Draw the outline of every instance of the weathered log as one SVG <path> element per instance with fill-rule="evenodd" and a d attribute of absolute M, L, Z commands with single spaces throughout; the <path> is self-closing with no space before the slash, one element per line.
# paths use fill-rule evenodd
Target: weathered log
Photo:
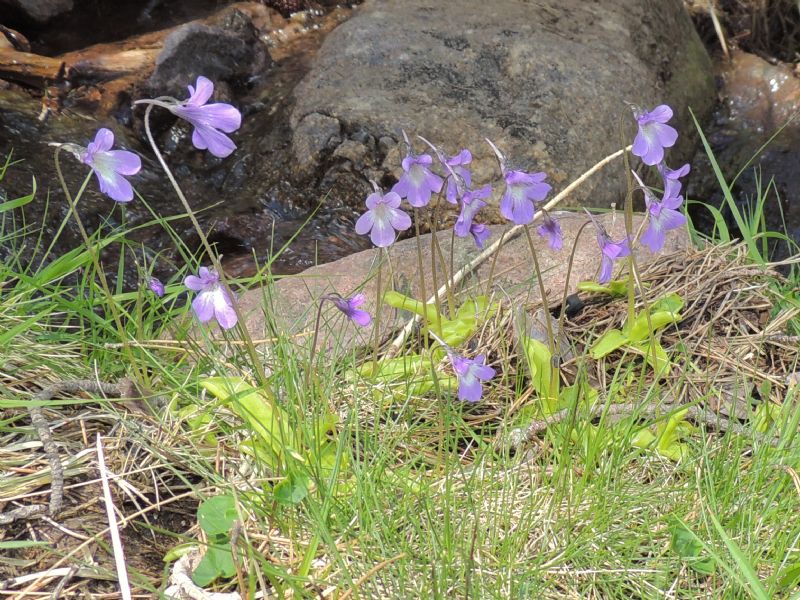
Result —
<path fill-rule="evenodd" d="M 11 80 L 25 85 L 42 88 L 57 79 L 64 63 L 61 59 L 48 57 L 8 48 L 0 48 L 0 78 Z"/>

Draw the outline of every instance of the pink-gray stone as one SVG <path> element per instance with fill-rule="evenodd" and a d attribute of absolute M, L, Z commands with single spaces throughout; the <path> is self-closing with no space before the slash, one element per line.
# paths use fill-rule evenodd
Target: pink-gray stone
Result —
<path fill-rule="evenodd" d="M 272 326 L 265 321 L 265 313 L 271 315 L 278 330 L 288 334 L 307 333 L 312 329 L 318 300 L 323 294 L 336 293 L 347 296 L 362 290 L 367 298 L 365 309 L 375 315 L 376 269 L 379 252 L 375 249 L 357 253 L 331 263 L 311 268 L 298 275 L 282 278 L 270 290 L 252 289 L 241 295 L 239 306 L 245 315 L 248 330 L 253 338 L 270 338 L 273 334 Z M 509 240 L 500 251 L 493 275 L 493 293 L 498 297 L 517 302 L 537 299 L 539 294 L 527 239 L 524 234 Z M 560 221 L 564 234 L 564 248 L 557 252 L 550 250 L 544 239 L 531 231 L 548 296 L 555 302 L 560 302 L 567 279 L 567 262 L 577 233 L 588 219 L 582 213 L 553 213 Z M 420 300 L 421 296 L 416 240 L 397 242 L 389 251 L 383 274 L 384 286 L 391 279 L 396 290 Z M 599 267 L 600 255 L 593 227 L 587 226 L 577 242 L 573 267 L 569 280 L 569 292 L 573 292 L 578 282 L 596 277 Z M 331 339 L 339 340 L 338 350 L 347 350 L 371 340 L 372 326 L 362 329 L 340 317 L 337 310 L 330 304 L 324 308 L 328 332 L 333 328 Z M 484 293 L 492 263 L 491 256 L 458 287 L 459 298 Z M 456 272 L 480 253 L 470 238 L 455 238 L 454 261 Z M 431 235 L 422 235 L 421 240 L 423 259 L 422 275 L 428 296 L 432 295 L 434 279 L 430 259 Z M 381 328 L 384 337 L 405 324 L 410 315 L 383 306 Z M 614 240 L 624 237 L 624 219 L 621 213 L 598 217 Z M 664 252 L 668 253 L 687 248 L 689 241 L 686 231 L 673 231 L 668 234 Z M 450 230 L 437 233 L 444 259 L 449 261 Z M 636 252 L 638 264 L 643 265 L 655 258 L 647 250 Z M 508 226 L 493 226 L 489 244 L 497 239 Z M 440 286 L 444 283 L 444 273 L 438 263 L 436 280 Z M 641 223 L 641 217 L 636 215 L 635 228 Z M 265 298 L 269 299 L 269 308 L 264 308 Z"/>

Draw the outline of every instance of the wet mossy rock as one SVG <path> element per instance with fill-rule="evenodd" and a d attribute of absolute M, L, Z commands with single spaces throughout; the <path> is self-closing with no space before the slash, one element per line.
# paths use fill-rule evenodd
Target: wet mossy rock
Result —
<path fill-rule="evenodd" d="M 357 137 L 372 153 L 355 169 L 370 177 L 386 176 L 385 184 L 398 175 L 401 155 L 400 129 L 424 136 L 451 153 L 468 146 L 476 157 L 474 180 L 487 182 L 498 170 L 483 137 L 489 137 L 504 149 L 518 167 L 547 171 L 557 191 L 600 159 L 621 146 L 621 122 L 628 144 L 635 130 L 626 101 L 649 107 L 665 101 L 676 109 L 675 124 L 682 133 L 680 146 L 669 154 L 670 165 L 689 158 L 696 139 L 689 115 L 690 107 L 701 120 L 710 113 L 715 97 L 710 61 L 680 0 L 550 0 L 535 2 L 517 0 L 366 0 L 354 17 L 329 34 L 310 72 L 295 91 L 296 105 L 291 118 L 299 177 L 319 175 L 353 170 L 335 147 Z M 602 173 L 571 199 L 571 204 L 604 205 L 621 201 L 625 178 Z M 308 126 L 322 117 L 340 122 L 339 140 L 323 139 Z"/>

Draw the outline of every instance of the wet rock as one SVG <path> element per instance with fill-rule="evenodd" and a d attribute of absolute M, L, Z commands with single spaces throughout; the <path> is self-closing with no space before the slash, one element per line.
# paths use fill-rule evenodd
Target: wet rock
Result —
<path fill-rule="evenodd" d="M 294 128 L 292 147 L 296 161 L 297 171 L 303 175 L 310 176 L 318 166 L 323 155 L 341 141 L 340 136 L 341 126 L 337 119 L 318 113 L 307 114 Z"/>
<path fill-rule="evenodd" d="M 377 248 L 357 253 L 331 263 L 311 268 L 298 275 L 278 281 L 269 294 L 272 304 L 271 314 L 277 319 L 277 328 L 288 333 L 296 333 L 312 327 L 317 301 L 322 294 L 333 293 L 348 295 L 362 290 L 367 296 L 366 309 L 374 314 L 376 290 L 375 269 L 378 258 Z M 521 302 L 532 301 L 539 296 L 525 235 L 520 235 L 505 244 L 498 257 L 494 272 L 494 291 L 501 297 Z M 560 301 L 567 278 L 568 256 L 579 230 L 587 219 L 580 213 L 554 213 L 560 221 L 564 235 L 564 249 L 559 252 L 551 251 L 542 237 L 533 234 L 546 291 L 551 298 Z M 389 249 L 395 289 L 419 299 L 421 295 L 416 241 L 412 239 L 396 243 Z M 598 248 L 593 231 L 585 228 L 577 244 L 573 268 L 568 281 L 570 292 L 574 292 L 577 283 L 595 277 L 599 268 Z M 247 319 L 248 330 L 255 339 L 272 336 L 271 325 L 264 322 L 264 290 L 253 288 L 240 296 L 240 306 Z M 339 320 L 334 337 L 340 345 L 338 349 L 345 354 L 373 337 L 372 327 L 361 329 Z M 455 238 L 454 257 L 456 270 L 467 264 L 479 253 L 471 239 Z M 492 259 L 488 259 L 464 281 L 462 288 L 483 292 L 491 269 Z M 430 257 L 430 234 L 421 236 L 423 252 L 423 278 L 426 282 L 426 294 L 433 295 L 433 280 Z M 598 218 L 615 240 L 624 237 L 624 220 L 621 215 L 604 214 Z M 405 324 L 408 317 L 386 307 L 382 312 L 383 336 Z M 674 230 L 668 233 L 664 253 L 679 251 L 690 246 L 686 230 Z M 451 235 L 449 230 L 437 233 L 443 256 L 449 256 Z M 655 257 L 645 250 L 636 252 L 640 267 Z M 493 226 L 490 242 L 497 240 L 506 226 Z M 441 286 L 444 281 L 444 274 L 439 263 L 436 280 Z M 634 229 L 641 223 L 641 215 L 636 215 Z"/>
<path fill-rule="evenodd" d="M 737 51 L 733 53 L 731 61 L 720 65 L 719 74 L 721 103 L 711 124 L 705 131 L 716 160 L 727 182 L 733 182 L 733 194 L 740 211 L 748 214 L 760 191 L 767 198 L 762 208 L 767 230 L 784 233 L 800 244 L 800 122 L 800 82 L 789 64 L 770 63 L 755 55 Z M 693 160 L 693 174 L 689 181 L 688 194 L 720 208 L 730 230 L 736 233 L 737 225 L 725 201 L 707 155 L 701 150 Z M 769 240 L 771 259 L 780 260 L 794 253 L 793 248 L 784 241 L 773 238 Z M 700 207 L 694 207 L 693 218 L 702 230 L 711 231 L 714 225 L 709 213 Z"/>
<path fill-rule="evenodd" d="M 246 80 L 263 69 L 271 61 L 266 46 L 260 41 L 257 31 L 250 20 L 243 12 L 232 10 L 216 25 L 208 25 L 194 22 L 181 26 L 167 36 L 163 44 L 163 48 L 156 59 L 156 66 L 148 82 L 149 87 L 160 94 L 178 96 L 184 94 L 187 83 L 194 82 L 199 74 L 215 81 Z"/>
<path fill-rule="evenodd" d="M 44 23 L 60 15 L 68 12 L 73 9 L 73 0 L 0 0 L 0 9 L 7 10 L 25 19 L 39 23 Z"/>
<path fill-rule="evenodd" d="M 671 154 L 671 162 L 678 162 L 692 143 L 692 129 L 687 118 L 690 106 L 701 119 L 710 111 L 714 98 L 710 61 L 680 0 L 606 0 L 588 3 L 583 0 L 552 0 L 534 3 L 504 0 L 487 3 L 476 0 L 375 0 L 366 2 L 352 19 L 328 35 L 313 68 L 295 92 L 296 106 L 292 114 L 291 127 L 305 131 L 308 115 L 321 114 L 339 121 L 345 131 L 366 130 L 375 140 L 400 139 L 400 129 L 424 136 L 451 153 L 468 146 L 475 157 L 475 180 L 488 181 L 498 170 L 484 136 L 493 139 L 519 167 L 547 171 L 557 190 L 620 145 L 620 117 L 624 117 L 624 140 L 631 141 L 635 130 L 625 101 L 650 107 L 664 101 L 675 107 L 683 145 Z M 606 205 L 623 197 L 624 179 L 604 176 L 595 178 L 572 202 Z M 387 174 L 399 175 L 400 149 L 381 144 L 389 153 L 372 157 Z M 307 145 L 305 132 L 294 136 L 295 145 Z M 320 153 L 308 160 L 324 163 L 332 157 Z"/>

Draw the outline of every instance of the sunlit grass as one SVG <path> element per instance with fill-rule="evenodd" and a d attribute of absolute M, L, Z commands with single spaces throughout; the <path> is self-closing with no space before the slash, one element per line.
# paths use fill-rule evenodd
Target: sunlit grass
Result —
<path fill-rule="evenodd" d="M 244 594 L 263 590 L 268 596 L 391 598 L 796 598 L 800 569 L 800 443 L 797 438 L 798 387 L 787 393 L 773 418 L 779 442 L 775 447 L 757 435 L 719 434 L 696 427 L 682 438 L 688 449 L 679 463 L 632 443 L 646 423 L 630 417 L 614 424 L 601 418 L 595 430 L 576 412 L 575 428 L 553 427 L 534 443 L 516 446 L 503 442 L 535 412 L 502 405 L 491 426 L 476 427 L 471 408 L 446 392 L 417 395 L 404 388 L 372 388 L 350 374 L 360 358 L 353 351 L 337 362 L 319 359 L 310 390 L 306 385 L 310 338 L 285 334 L 272 319 L 269 265 L 261 269 L 268 326 L 275 338 L 263 355 L 277 399 L 297 440 L 313 439 L 320 419 L 335 413 L 339 424 L 328 437 L 337 448 L 332 466 L 286 452 L 287 461 L 307 461 L 313 484 L 309 493 L 296 503 L 277 503 L 272 492 L 287 474 L 267 467 L 262 458 L 244 449 L 254 436 L 230 404 L 218 402 L 200 384 L 209 376 L 253 377 L 253 369 L 241 347 L 204 334 L 171 346 L 159 340 L 165 336 L 179 337 L 192 321 L 178 271 L 161 300 L 145 289 L 113 291 L 125 319 L 122 333 L 114 325 L 85 247 L 30 266 L 13 259 L 0 265 L 0 455 L 0 500 L 30 501 L 46 495 L 48 481 L 41 457 L 29 457 L 32 435 L 25 410 L 33 391 L 50 382 L 79 377 L 110 381 L 136 374 L 138 393 L 133 403 L 86 397 L 47 403 L 65 459 L 82 457 L 70 467 L 68 483 L 91 482 L 96 473 L 83 452 L 93 430 L 104 434 L 113 470 L 130 486 L 117 489 L 122 514 L 141 513 L 129 528 L 171 537 L 175 547 L 204 546 L 207 541 L 193 519 L 196 503 L 212 496 L 233 495 L 244 520 L 235 545 L 243 550 Z M 642 363 L 628 359 L 607 380 L 602 396 L 645 403 L 665 392 L 660 384 L 636 385 L 643 377 Z M 749 213 L 733 212 L 754 264 L 768 263 L 764 242 L 769 235 L 760 216 L 769 185 Z M 133 584 L 153 594 L 167 584 L 160 563 L 131 573 Z M 527 390 L 526 375 L 506 347 L 502 359 L 511 374 L 501 384 L 513 394 Z M 181 499 L 191 499 L 184 527 L 163 528 L 155 518 Z M 798 306 L 795 271 L 788 281 L 775 280 L 776 309 Z M 97 233 L 95 245 L 128 244 L 122 231 Z M 693 557 L 680 552 L 673 541 L 679 530 L 697 543 Z M 732 238 L 720 213 L 713 241 L 726 244 Z M 23 237 L 9 225 L 2 234 L 2 244 L 13 249 Z M 325 323 L 325 334 L 335 346 L 336 323 Z M 67 564 L 87 564 L 82 552 L 68 555 Z M 711 572 L 694 569 L 692 560 L 710 560 Z M 25 204 L 12 200 L 0 213 L 14 212 Z M 743 403 L 761 391 L 743 386 Z M 50 548 L 52 563 L 65 556 L 65 550 Z M 236 578 L 218 584 L 231 589 L 242 586 Z M 13 529 L 15 539 L 26 540 L 25 528 Z M 688 364 L 690 357 L 677 355 L 674 364 Z M 102 548 L 103 533 L 93 534 Z M 188 263 L 192 253 L 180 248 Z M 16 470 L 28 470 L 25 481 Z"/>

